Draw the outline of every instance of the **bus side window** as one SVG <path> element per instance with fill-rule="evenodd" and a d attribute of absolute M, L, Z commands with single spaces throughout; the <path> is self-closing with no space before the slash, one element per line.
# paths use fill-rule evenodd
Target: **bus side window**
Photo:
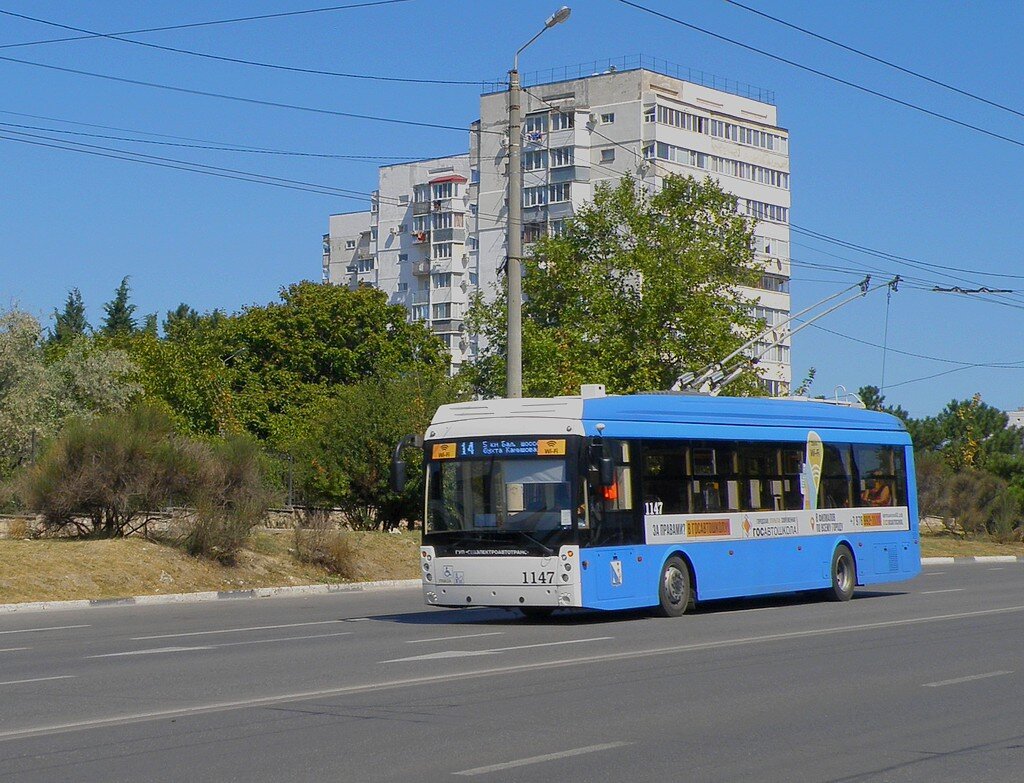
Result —
<path fill-rule="evenodd" d="M 845 444 L 824 444 L 824 456 L 823 460 L 818 504 L 819 508 L 847 508 L 853 505 L 851 497 L 852 481 L 852 458 L 850 446 Z"/>
<path fill-rule="evenodd" d="M 862 506 L 881 505 L 899 506 L 907 503 L 905 456 L 902 448 L 886 446 L 866 445 L 853 445 L 854 459 L 854 467 L 857 477 L 857 488 Z"/>
<path fill-rule="evenodd" d="M 687 512 L 686 483 L 686 447 L 684 443 L 669 441 L 649 441 L 644 445 L 642 483 L 644 514 L 670 514 Z"/>

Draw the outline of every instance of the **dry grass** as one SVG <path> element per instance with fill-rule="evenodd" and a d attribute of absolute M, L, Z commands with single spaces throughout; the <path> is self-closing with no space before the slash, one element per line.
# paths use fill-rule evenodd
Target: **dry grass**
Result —
<path fill-rule="evenodd" d="M 966 557 L 996 555 L 1005 555 L 1024 556 L 1024 543 L 999 543 L 991 540 L 963 539 L 947 534 L 922 534 L 921 539 L 921 553 L 923 557 Z"/>
<path fill-rule="evenodd" d="M 418 577 L 418 534 L 350 533 L 355 565 L 352 580 L 343 580 L 322 569 L 297 562 L 290 550 L 293 540 L 291 531 L 258 531 L 250 545 L 239 554 L 237 565 L 229 567 L 186 555 L 176 547 L 138 539 L 92 540 L 18 540 L 0 539 L 0 603 L 52 600 L 94 599 L 215 590 L 234 590 L 331 582 L 413 578 Z"/>

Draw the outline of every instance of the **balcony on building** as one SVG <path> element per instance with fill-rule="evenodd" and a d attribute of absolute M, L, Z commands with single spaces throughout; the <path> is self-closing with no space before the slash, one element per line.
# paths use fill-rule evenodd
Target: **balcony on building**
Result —
<path fill-rule="evenodd" d="M 412 263 L 412 271 L 414 275 L 422 276 L 431 274 L 432 268 L 431 261 L 427 260 L 420 261 Z"/>

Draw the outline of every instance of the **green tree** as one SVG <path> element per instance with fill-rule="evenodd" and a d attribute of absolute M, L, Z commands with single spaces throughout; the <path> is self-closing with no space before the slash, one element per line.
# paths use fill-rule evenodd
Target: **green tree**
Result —
<path fill-rule="evenodd" d="M 135 369 L 124 352 L 116 349 L 105 350 L 89 338 L 81 337 L 44 349 L 41 326 L 36 318 L 17 310 L 0 312 L 0 478 L 7 476 L 16 467 L 33 457 L 33 446 L 56 434 L 69 419 L 123 410 L 140 390 L 131 380 Z"/>
<path fill-rule="evenodd" d="M 185 328 L 196 328 L 202 318 L 197 311 L 182 301 L 173 311 L 168 311 L 165 319 L 163 325 L 164 334 L 170 336 Z"/>
<path fill-rule="evenodd" d="M 54 310 L 55 325 L 49 337 L 49 342 L 54 343 L 65 344 L 78 337 L 85 336 L 90 329 L 86 316 L 84 303 L 79 289 L 75 287 L 68 294 L 63 311 Z"/>
<path fill-rule="evenodd" d="M 604 383 L 610 391 L 623 393 L 669 388 L 682 373 L 702 368 L 735 350 L 758 325 L 737 286 L 753 286 L 761 274 L 752 256 L 752 220 L 737 213 L 736 200 L 709 178 L 701 182 L 689 177 L 667 177 L 661 191 L 651 197 L 628 176 L 615 186 L 598 185 L 593 203 L 580 209 L 561 236 L 541 238 L 524 264 L 523 347 L 523 393 L 536 397 L 576 392 L 581 383 Z M 506 343 L 506 297 L 499 291 L 492 305 L 478 298 L 470 313 L 471 329 L 486 339 L 486 344 L 470 378 L 480 394 L 500 395 L 504 386 Z M 729 391 L 736 393 L 755 390 L 754 372 L 747 372 Z"/>
<path fill-rule="evenodd" d="M 129 301 L 130 291 L 128 283 L 129 277 L 125 276 L 116 290 L 113 299 L 104 305 L 105 315 L 100 330 L 101 334 L 108 337 L 131 335 L 138 329 L 134 317 L 136 306 Z"/>
<path fill-rule="evenodd" d="M 424 432 L 437 406 L 455 400 L 456 390 L 451 380 L 434 375 L 410 375 L 400 377 L 374 378 L 344 388 L 334 397 L 303 413 L 301 422 L 294 428 L 295 436 L 285 445 L 295 461 L 297 487 L 307 504 L 341 507 L 353 528 L 394 528 L 403 520 L 412 521 L 422 518 L 422 481 L 421 462 L 411 451 L 407 454 L 410 480 L 404 493 L 394 493 L 389 486 L 392 453 L 398 441 L 407 434 Z"/>
<path fill-rule="evenodd" d="M 909 413 L 899 405 L 893 406 L 889 406 L 885 404 L 886 399 L 877 386 L 868 385 L 859 388 L 857 394 L 867 409 L 888 413 L 897 417 L 904 421 L 905 423 L 910 421 L 911 417 Z"/>
<path fill-rule="evenodd" d="M 145 334 L 155 337 L 158 337 L 158 317 L 156 313 L 149 313 L 144 316 L 143 326 L 140 331 Z"/>
<path fill-rule="evenodd" d="M 388 305 L 386 293 L 370 288 L 351 289 L 302 281 L 281 290 L 279 302 L 246 308 L 242 313 L 228 318 L 212 332 L 219 343 L 220 356 L 231 377 L 231 391 L 242 426 L 262 440 L 271 437 L 277 427 L 275 420 L 293 410 L 302 409 L 331 396 L 342 387 L 369 379 L 410 374 L 446 377 L 449 359 L 442 342 L 420 323 L 408 323 L 405 307 Z"/>

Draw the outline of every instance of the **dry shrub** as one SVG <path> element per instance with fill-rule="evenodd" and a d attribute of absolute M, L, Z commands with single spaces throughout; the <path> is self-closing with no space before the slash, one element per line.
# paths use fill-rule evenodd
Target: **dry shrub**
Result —
<path fill-rule="evenodd" d="M 21 517 L 17 517 L 9 522 L 8 527 L 8 538 L 18 540 L 31 538 L 35 537 L 35 526 L 27 519 Z"/>
<path fill-rule="evenodd" d="M 340 529 L 330 520 L 328 512 L 321 510 L 306 510 L 301 516 L 294 533 L 294 549 L 296 558 L 301 562 L 318 566 L 335 575 L 348 579 L 356 579 L 357 573 L 355 549 L 350 532 Z"/>
<path fill-rule="evenodd" d="M 250 536 L 254 527 L 262 520 L 273 498 L 266 486 L 263 456 L 255 442 L 246 437 L 232 437 L 223 442 L 203 447 L 199 457 L 199 479 L 194 489 L 195 514 L 186 520 L 180 540 L 185 549 L 191 554 L 210 558 L 226 564 L 231 564 Z"/>

